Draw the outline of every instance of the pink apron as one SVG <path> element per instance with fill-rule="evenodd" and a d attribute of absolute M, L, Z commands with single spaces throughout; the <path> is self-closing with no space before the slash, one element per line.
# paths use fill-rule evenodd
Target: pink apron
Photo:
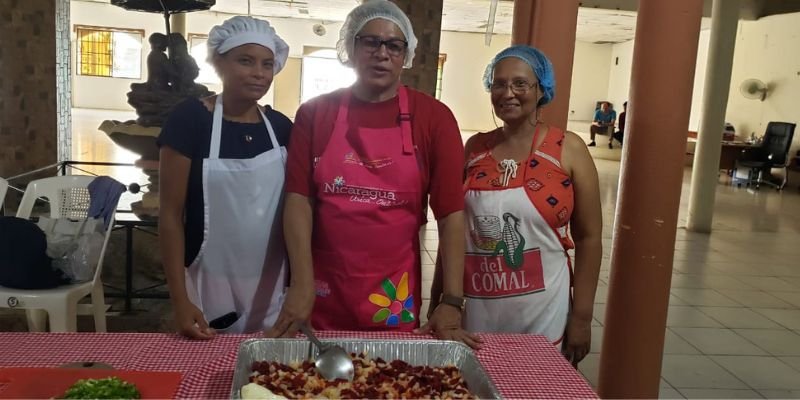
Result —
<path fill-rule="evenodd" d="M 311 325 L 320 330 L 411 330 L 418 326 L 418 314 L 421 301 L 419 243 L 418 231 L 421 223 L 422 189 L 420 172 L 413 144 L 407 94 L 403 86 L 398 90 L 400 113 L 399 127 L 377 129 L 348 126 L 348 112 L 351 95 L 349 90 L 343 95 L 332 135 L 315 167 L 314 176 L 317 192 L 312 243 L 316 296 Z"/>

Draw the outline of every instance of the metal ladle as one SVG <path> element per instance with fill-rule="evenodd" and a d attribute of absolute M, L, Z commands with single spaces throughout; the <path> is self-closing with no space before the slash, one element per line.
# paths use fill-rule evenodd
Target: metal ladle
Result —
<path fill-rule="evenodd" d="M 344 379 L 348 381 L 352 381 L 354 377 L 354 365 L 349 353 L 341 347 L 337 345 L 321 343 L 311 330 L 307 324 L 303 323 L 300 327 L 301 330 L 310 340 L 317 347 L 318 351 L 315 362 L 316 369 L 323 378 L 330 381 L 338 379 Z"/>

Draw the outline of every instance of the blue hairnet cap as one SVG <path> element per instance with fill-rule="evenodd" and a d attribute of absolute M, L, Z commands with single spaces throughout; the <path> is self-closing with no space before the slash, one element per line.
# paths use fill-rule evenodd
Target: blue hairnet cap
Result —
<path fill-rule="evenodd" d="M 513 57 L 517 58 L 525 62 L 531 67 L 539 82 L 539 87 L 542 91 L 543 95 L 538 104 L 540 106 L 551 102 L 555 94 L 555 80 L 553 68 L 549 59 L 540 51 L 535 48 L 524 45 L 516 45 L 507 48 L 496 55 L 492 61 L 488 64 L 483 77 L 484 88 L 488 91 L 491 87 L 495 65 L 500 61 L 506 58 Z"/>

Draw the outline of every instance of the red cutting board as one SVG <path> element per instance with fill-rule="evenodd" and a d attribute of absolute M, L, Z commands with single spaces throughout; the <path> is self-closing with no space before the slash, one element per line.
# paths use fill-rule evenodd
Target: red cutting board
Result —
<path fill-rule="evenodd" d="M 125 381 L 134 384 L 140 392 L 142 399 L 169 399 L 173 398 L 183 375 L 179 372 L 134 371 L 91 369 L 45 368 L 0 368 L 0 398 L 28 399 L 59 398 L 78 380 L 90 378 L 99 379 L 116 376 Z"/>

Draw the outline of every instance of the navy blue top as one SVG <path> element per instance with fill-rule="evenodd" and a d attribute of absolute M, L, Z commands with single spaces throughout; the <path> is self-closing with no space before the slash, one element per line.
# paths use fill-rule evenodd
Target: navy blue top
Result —
<path fill-rule="evenodd" d="M 199 99 L 189 98 L 173 109 L 164 125 L 157 141 L 159 147 L 166 146 L 191 159 L 191 164 L 185 206 L 185 262 L 187 266 L 196 258 L 203 240 L 204 218 L 204 205 L 202 179 L 203 160 L 209 156 L 213 115 Z M 256 123 L 244 123 L 229 121 L 223 118 L 221 135 L 219 159 L 244 159 L 253 158 L 273 148 L 264 121 Z M 265 114 L 272 126 L 279 144 L 284 147 L 288 144 L 292 123 L 286 116 L 266 105 Z M 250 135 L 251 141 L 245 139 Z"/>

